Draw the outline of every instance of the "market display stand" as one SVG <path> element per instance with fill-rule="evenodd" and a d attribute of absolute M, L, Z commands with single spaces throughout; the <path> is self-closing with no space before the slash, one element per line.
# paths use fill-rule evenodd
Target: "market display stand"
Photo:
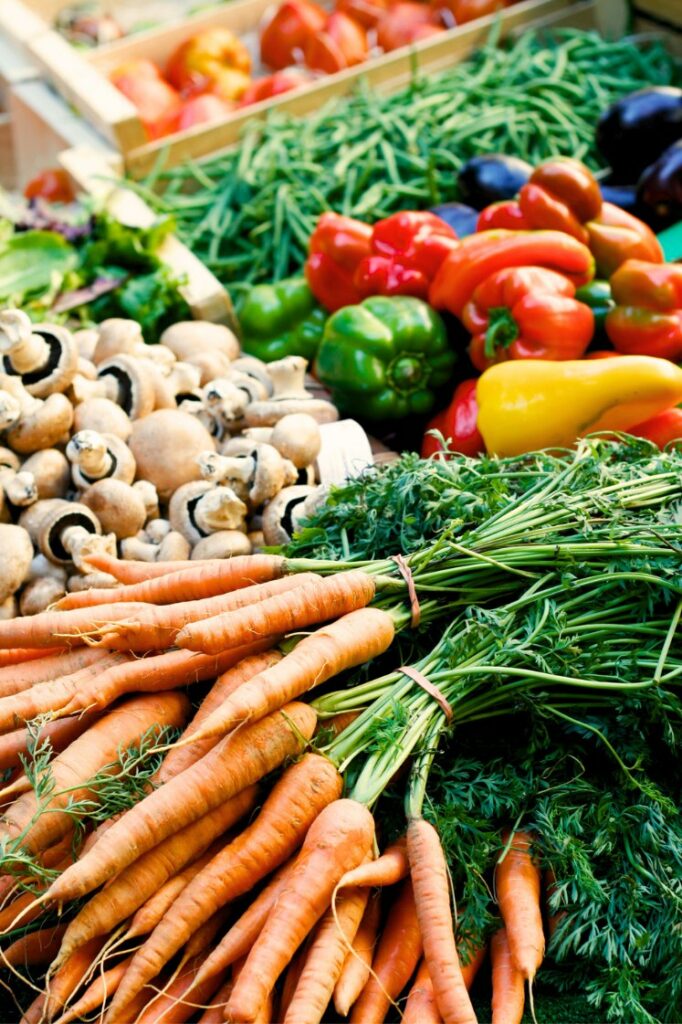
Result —
<path fill-rule="evenodd" d="M 273 0 L 237 0 L 231 3 L 151 31 L 144 32 L 85 53 L 76 50 L 44 21 L 41 32 L 37 32 L 33 12 L 29 12 L 32 30 L 22 42 L 34 63 L 53 85 L 123 157 L 127 171 L 140 178 L 154 166 L 161 154 L 167 167 L 214 153 L 237 142 L 245 121 L 264 117 L 272 108 L 299 115 L 318 109 L 324 102 L 350 92 L 361 79 L 380 91 L 394 91 L 405 85 L 416 71 L 437 72 L 466 57 L 486 40 L 496 17 L 485 17 L 420 42 L 371 59 L 346 71 L 321 77 L 296 90 L 234 112 L 224 120 L 198 126 L 152 143 L 148 143 L 136 109 L 109 81 L 107 76 L 120 62 L 142 56 L 163 65 L 177 45 L 196 31 L 219 24 L 241 35 L 254 56 L 254 66 L 257 73 L 258 24 Z M 501 37 L 533 26 L 563 23 L 578 27 L 594 27 L 597 4 L 588 0 L 524 0 L 503 11 L 500 17 Z"/>

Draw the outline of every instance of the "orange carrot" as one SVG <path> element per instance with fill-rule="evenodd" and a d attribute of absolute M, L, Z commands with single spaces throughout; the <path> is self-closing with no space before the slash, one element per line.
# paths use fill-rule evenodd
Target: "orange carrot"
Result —
<path fill-rule="evenodd" d="M 362 571 L 353 570 L 324 578 L 316 577 L 298 590 L 283 597 L 275 596 L 251 606 L 247 611 L 243 608 L 190 624 L 177 635 L 178 646 L 210 653 L 214 653 L 259 637 L 285 633 L 333 619 L 368 605 L 375 595 L 375 580 Z"/>
<path fill-rule="evenodd" d="M 211 998 L 211 1003 L 198 1020 L 198 1024 L 223 1024 L 224 1014 L 224 1009 L 232 989 L 233 985 L 233 981 L 230 977 Z"/>
<path fill-rule="evenodd" d="M 0 952 L 0 961 L 3 965 L 22 966 L 43 966 L 50 963 L 58 949 L 66 926 L 58 925 L 27 933 Z"/>
<path fill-rule="evenodd" d="M 107 573 L 125 585 L 136 584 L 154 578 L 168 575 L 195 567 L 202 564 L 220 564 L 221 560 L 190 560 L 168 561 L 155 563 L 133 560 L 118 559 L 104 553 L 94 552 L 87 557 L 88 565 L 97 570 Z"/>
<path fill-rule="evenodd" d="M 217 973 L 245 955 L 255 942 L 280 894 L 284 889 L 287 882 L 287 876 L 296 860 L 292 859 L 276 872 L 268 884 L 250 904 L 240 918 L 236 921 L 206 960 L 201 970 L 201 976 L 206 977 Z"/>
<path fill-rule="evenodd" d="M 304 588 L 318 578 L 310 572 L 294 576 L 289 576 L 203 599 L 159 606 L 146 604 L 139 608 L 137 604 L 101 605 L 94 608 L 53 613 L 65 616 L 88 616 L 99 619 L 88 631 L 88 641 L 105 648 L 141 652 L 166 649 L 174 644 L 180 632 L 188 625 L 223 613 L 236 614 L 248 607 L 265 605 L 267 600 L 284 600 L 283 596 Z M 222 653 L 230 648 L 246 646 L 277 634 L 270 631 L 261 635 L 255 634 L 246 637 L 245 643 L 227 643 L 210 653 Z M 104 610 L 116 609 L 106 620 Z M 136 609 L 132 614 L 126 613 L 125 609 Z"/>
<path fill-rule="evenodd" d="M 221 851 L 185 888 L 151 936 L 136 954 L 132 965 L 117 994 L 117 1006 L 123 1006 L 152 979 L 207 919 L 223 906 L 245 893 L 295 852 L 320 812 L 339 797 L 342 789 L 342 778 L 328 759 L 316 754 L 308 754 L 284 773 L 271 792 L 254 822 Z M 207 975 L 201 973 L 198 983 Z"/>
<path fill-rule="evenodd" d="M 377 858 L 359 866 L 342 878 L 339 883 L 338 888 L 349 886 L 363 886 L 376 887 L 392 885 L 406 877 L 409 872 L 409 867 L 405 837 L 401 837 Z"/>
<path fill-rule="evenodd" d="M 97 800 L 97 794 L 87 784 L 103 767 L 117 763 L 119 749 L 130 746 L 153 726 L 181 726 L 189 711 L 189 702 L 183 694 L 171 691 L 131 699 L 97 721 L 51 762 L 51 772 L 55 788 L 45 806 L 40 806 L 35 792 L 27 793 L 14 803 L 5 814 L 4 834 L 7 838 L 17 840 L 23 848 L 32 851 L 45 850 L 68 832 L 72 824 L 69 814 L 64 812 L 70 802 L 86 798 Z"/>
<path fill-rule="evenodd" d="M 283 985 L 279 1001 L 279 1020 L 284 1021 L 290 1004 L 304 968 L 309 947 L 314 934 L 314 932 L 301 946 L 291 961 L 285 972 Z"/>
<path fill-rule="evenodd" d="M 550 903 L 551 898 L 556 889 L 556 876 L 552 868 L 548 868 L 544 873 L 545 903 L 545 910 L 548 930 L 550 938 L 553 938 L 555 932 L 560 922 L 566 915 L 566 910 L 552 911 Z"/>
<path fill-rule="evenodd" d="M 120 619 L 134 618 L 147 610 L 148 606 L 142 603 L 112 604 L 61 612 L 46 610 L 35 615 L 21 617 L 0 621 L 0 647 L 4 648 L 14 646 L 18 643 L 27 643 L 34 647 L 70 647 L 84 644 L 88 636 L 110 622 Z"/>
<path fill-rule="evenodd" d="M 35 893 L 31 891 L 24 891 L 0 910 L 0 935 L 4 935 L 12 931 L 14 927 L 24 927 L 31 923 L 44 913 L 44 909 L 35 899 Z M 73 863 L 73 856 L 67 855 L 55 866 L 55 870 L 62 870 L 71 863 Z M 47 888 L 47 883 L 40 883 L 39 890 Z"/>
<path fill-rule="evenodd" d="M 497 863 L 495 880 L 499 907 L 503 920 L 513 963 L 525 979 L 531 982 L 543 960 L 544 952 L 544 937 L 540 904 L 541 875 L 539 867 L 532 857 L 530 851 L 535 838 L 526 831 L 503 835 L 505 845 L 511 840 L 511 845 L 506 855 Z"/>
<path fill-rule="evenodd" d="M 121 652 L 88 651 L 91 662 L 62 675 L 57 671 L 48 679 L 25 683 L 0 697 L 0 727 L 3 731 L 16 728 L 20 721 L 27 721 L 45 712 L 38 710 L 32 715 L 33 708 L 41 709 L 46 701 L 39 696 L 43 693 L 49 693 L 49 686 L 64 686 L 77 690 L 79 686 L 85 686 L 109 667 L 126 662 L 130 659 Z M 70 660 L 71 652 L 62 655 L 64 662 Z M 29 667 L 38 666 L 40 662 L 32 662 Z M 48 706 L 47 713 L 52 710 Z"/>
<path fill-rule="evenodd" d="M 222 908 L 214 914 L 203 924 L 197 930 L 190 938 L 187 943 L 181 961 L 182 966 L 205 949 L 213 945 L 213 941 L 219 932 L 223 932 L 231 912 L 231 908 L 227 906 Z"/>
<path fill-rule="evenodd" d="M 420 818 L 412 818 L 408 824 L 407 847 L 418 918 L 424 946 L 424 956 L 432 982 L 439 1011 L 445 1024 L 476 1024 L 476 1016 L 463 979 L 454 936 L 454 925 L 450 903 L 450 892 L 446 861 L 436 829 L 429 823 Z"/>
<path fill-rule="evenodd" d="M 368 980 L 378 933 L 380 913 L 380 901 L 378 896 L 371 896 L 356 935 L 352 943 L 352 951 L 348 951 L 340 976 L 336 984 L 333 995 L 334 1007 L 341 1016 L 347 1016 L 352 1006 L 359 996 Z"/>
<path fill-rule="evenodd" d="M 406 1003 L 402 1019 L 402 1024 L 442 1024 L 442 1020 L 437 1006 L 433 986 L 426 961 L 422 959 Z"/>
<path fill-rule="evenodd" d="M 229 695 L 250 678 L 281 660 L 282 654 L 275 650 L 269 650 L 261 654 L 256 654 L 242 659 L 234 666 L 221 674 L 203 700 L 197 712 L 180 739 L 184 741 L 190 738 L 208 716 L 218 708 Z M 164 783 L 193 764 L 217 743 L 218 737 L 209 737 L 186 746 L 171 748 L 154 778 L 155 783 Z"/>
<path fill-rule="evenodd" d="M 239 724 L 261 718 L 344 670 L 363 663 L 384 652 L 395 637 L 393 620 L 389 614 L 377 608 L 367 608 L 353 612 L 305 637 L 276 665 L 260 673 L 242 686 L 224 701 L 220 708 L 207 717 L 194 735 L 195 740 L 214 735 L 223 735 Z"/>
<path fill-rule="evenodd" d="M 84 1019 L 89 1014 L 105 1003 L 116 991 L 133 956 L 129 956 L 113 967 L 99 973 L 82 995 L 54 1024 L 70 1024 L 70 1022 Z"/>
<path fill-rule="evenodd" d="M 195 977 L 203 958 L 197 955 L 168 986 L 161 995 L 156 996 L 148 1002 L 142 1013 L 134 1017 L 125 1016 L 126 1023 L 131 1019 L 141 1024 L 182 1024 L 195 1016 L 197 1008 L 211 999 L 223 981 L 221 977 L 208 979 L 199 986 L 195 986 Z M 193 991 L 192 995 L 185 1002 L 183 998 L 191 987 Z M 110 1008 L 107 1021 L 115 1019 Z"/>
<path fill-rule="evenodd" d="M 57 752 L 61 751 L 93 724 L 96 719 L 96 713 L 90 713 L 47 722 L 40 728 L 39 741 L 49 740 L 53 750 Z M 28 730 L 24 727 L 0 736 L 0 771 L 20 766 L 19 756 L 27 754 L 30 735 Z"/>
<path fill-rule="evenodd" d="M 263 721 L 238 731 L 226 738 L 188 769 L 151 793 L 125 814 L 108 832 L 106 842 L 98 843 L 81 859 L 54 881 L 47 895 L 56 904 L 86 894 L 119 872 L 152 847 L 199 818 L 278 767 L 284 760 L 299 753 L 314 731 L 317 716 L 309 705 L 293 703 Z"/>
<path fill-rule="evenodd" d="M 319 925 L 307 954 L 299 980 L 284 1019 L 284 1024 L 320 1024 L 342 970 L 349 947 L 355 937 L 369 898 L 369 888 L 346 888 L 334 911 L 328 910 Z"/>
<path fill-rule="evenodd" d="M 228 1019 L 241 1022 L 253 1022 L 270 994 L 277 979 L 305 938 L 328 906 L 335 886 L 343 873 L 361 862 L 371 847 L 374 836 L 374 820 L 367 808 L 353 800 L 341 798 L 322 810 L 309 830 L 301 851 L 287 878 L 287 882 L 249 954 L 231 995 L 226 1011 Z"/>
<path fill-rule="evenodd" d="M 12 667 L 35 660 L 44 658 L 48 654 L 58 653 L 58 647 L 47 651 L 42 648 L 14 648 L 0 651 L 0 669 L 7 666 Z"/>
<path fill-rule="evenodd" d="M 88 901 L 69 924 L 57 962 L 62 962 L 92 937 L 112 932 L 116 926 L 136 912 L 165 882 L 206 851 L 213 841 L 253 808 L 257 794 L 256 786 L 250 786 L 197 821 L 171 836 L 129 865 Z"/>
<path fill-rule="evenodd" d="M 34 660 L 18 666 L 10 666 L 0 669 L 0 697 L 11 696 L 39 683 L 69 675 L 96 663 L 109 656 L 105 652 L 90 648 L 78 648 L 71 650 L 61 649 L 57 653 L 45 652 L 46 656 L 42 659 Z"/>
<path fill-rule="evenodd" d="M 104 938 L 100 937 L 92 940 L 75 953 L 57 970 L 50 975 L 45 994 L 44 1016 L 48 1020 L 52 1020 L 67 1003 L 88 973 L 92 965 L 96 960 L 104 944 Z"/>
<path fill-rule="evenodd" d="M 416 910 L 414 894 L 410 880 L 406 878 L 401 887 L 400 893 L 390 908 L 372 963 L 372 973 L 352 1009 L 350 1019 L 353 1024 L 381 1024 L 392 1003 L 399 995 L 413 974 L 422 955 L 422 942 Z"/>
<path fill-rule="evenodd" d="M 520 1024 L 524 1013 L 525 991 L 524 976 L 514 965 L 505 928 L 501 928 L 491 937 L 490 946 L 492 973 L 492 1024 Z"/>
<path fill-rule="evenodd" d="M 98 604 L 123 601 L 141 601 L 158 605 L 206 598 L 279 578 L 284 574 L 285 562 L 281 557 L 263 554 L 236 556 L 228 559 L 203 562 L 198 561 L 190 563 L 190 567 L 155 577 L 148 577 L 142 582 L 121 587 L 117 589 L 103 588 L 72 592 L 59 600 L 54 607 L 61 610 L 83 607 L 91 607 Z"/>

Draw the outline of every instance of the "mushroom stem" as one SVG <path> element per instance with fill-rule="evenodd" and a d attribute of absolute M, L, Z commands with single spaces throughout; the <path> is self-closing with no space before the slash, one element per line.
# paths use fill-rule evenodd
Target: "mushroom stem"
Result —
<path fill-rule="evenodd" d="M 7 429 L 16 423 L 20 417 L 21 413 L 21 405 L 17 399 L 4 390 L 0 390 L 0 431 Z"/>
<path fill-rule="evenodd" d="M 105 439 L 95 431 L 89 430 L 82 430 L 75 434 L 68 443 L 66 450 L 67 457 L 72 464 L 79 469 L 82 474 L 90 480 L 97 480 L 110 475 L 114 467 L 112 458 Z"/>
<path fill-rule="evenodd" d="M 50 347 L 42 336 L 33 333 L 30 318 L 21 310 L 11 309 L 0 312 L 0 351 L 15 372 L 21 375 L 29 373 L 44 366 L 50 358 Z"/>
<path fill-rule="evenodd" d="M 116 543 L 114 534 L 102 535 L 88 531 L 85 527 L 78 525 L 76 526 L 67 526 L 60 535 L 60 541 L 63 547 L 69 554 L 76 567 L 83 572 L 88 571 L 87 558 L 93 554 L 105 554 L 116 558 Z"/>
<path fill-rule="evenodd" d="M 236 529 L 243 524 L 246 508 L 230 487 L 216 487 L 199 498 L 194 509 L 194 520 L 198 528 L 204 535 L 221 530 Z"/>
<path fill-rule="evenodd" d="M 2 468 L 0 472 L 0 484 L 8 501 L 13 505 L 19 507 L 27 507 L 38 500 L 38 488 L 33 474 L 25 471 L 16 472 L 8 468 Z"/>

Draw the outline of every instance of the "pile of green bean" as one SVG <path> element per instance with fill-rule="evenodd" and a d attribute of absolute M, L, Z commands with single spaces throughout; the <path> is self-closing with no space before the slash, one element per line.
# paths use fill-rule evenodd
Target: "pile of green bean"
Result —
<path fill-rule="evenodd" d="M 530 31 L 509 45 L 498 47 L 493 38 L 471 58 L 434 77 L 417 73 L 408 88 L 387 98 L 362 85 L 354 95 L 330 103 L 305 119 L 274 113 L 265 124 L 250 123 L 238 148 L 208 161 L 154 173 L 141 189 L 157 210 L 175 215 L 178 234 L 236 294 L 245 283 L 277 280 L 299 270 L 305 258 L 308 238 L 320 213 L 330 209 L 371 221 L 401 209 L 422 208 L 457 199 L 456 173 L 463 162 L 477 153 L 502 152 L 534 163 L 551 156 L 572 155 L 597 168 L 600 160 L 594 146 L 594 128 L 600 112 L 613 100 L 646 85 L 678 84 L 682 79 L 680 64 L 654 39 L 644 45 L 625 39 L 609 43 L 593 32 L 562 30 L 549 39 Z"/>

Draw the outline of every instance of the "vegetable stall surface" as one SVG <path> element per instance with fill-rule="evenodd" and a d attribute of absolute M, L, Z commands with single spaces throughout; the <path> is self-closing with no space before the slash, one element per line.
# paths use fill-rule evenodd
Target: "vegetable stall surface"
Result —
<path fill-rule="evenodd" d="M 239 148 L 195 166 L 155 172 L 141 189 L 154 207 L 174 215 L 179 236 L 228 284 L 279 280 L 301 269 L 318 215 L 327 210 L 373 221 L 402 209 L 426 208 L 458 197 L 457 173 L 467 159 L 481 153 L 506 153 L 533 163 L 562 154 L 585 160 L 593 169 L 602 163 L 593 143 L 595 121 L 610 102 L 645 85 L 671 85 L 680 81 L 674 60 L 658 42 L 606 41 L 594 33 L 562 29 L 552 41 L 528 32 L 510 46 L 496 48 L 493 40 L 472 57 L 440 75 L 416 78 L 407 89 L 385 98 L 363 88 L 351 98 L 332 103 L 304 120 L 274 114 L 266 124 L 250 126 Z"/>

